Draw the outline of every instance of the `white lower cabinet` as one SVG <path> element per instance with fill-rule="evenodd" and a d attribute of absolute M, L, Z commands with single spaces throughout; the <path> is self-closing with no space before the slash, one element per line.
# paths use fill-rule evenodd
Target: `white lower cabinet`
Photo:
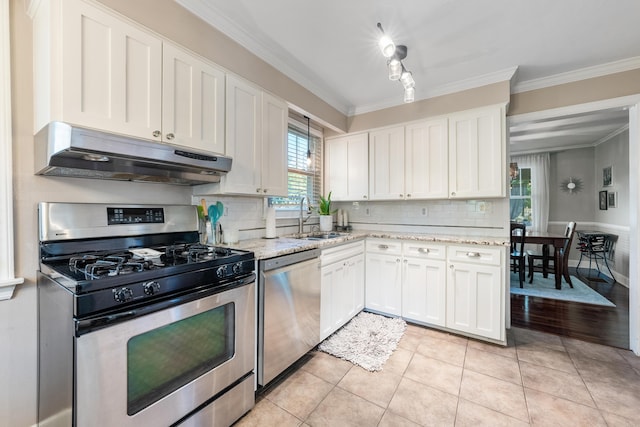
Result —
<path fill-rule="evenodd" d="M 320 340 L 323 340 L 349 321 L 364 308 L 364 281 L 365 277 L 364 242 L 360 241 L 326 249 L 321 252 L 321 295 Z"/>
<path fill-rule="evenodd" d="M 379 313 L 402 317 L 413 322 L 440 327 L 463 334 L 505 343 L 505 269 L 506 249 L 499 247 L 451 245 L 390 239 L 367 239 L 365 309 Z"/>
<path fill-rule="evenodd" d="M 367 239 L 365 308 L 378 312 L 397 316 L 401 316 L 402 290 L 402 266 L 401 259 L 402 255 L 401 240 Z"/>
<path fill-rule="evenodd" d="M 505 340 L 505 300 L 504 296 L 505 288 L 504 249 L 473 246 L 449 246 L 448 252 L 447 302 L 446 307 L 446 328 L 501 341 Z"/>
<path fill-rule="evenodd" d="M 446 264 L 445 257 L 446 247 L 443 245 L 412 243 L 406 241 L 403 245 L 402 317 L 416 322 L 445 327 L 446 291 Z"/>

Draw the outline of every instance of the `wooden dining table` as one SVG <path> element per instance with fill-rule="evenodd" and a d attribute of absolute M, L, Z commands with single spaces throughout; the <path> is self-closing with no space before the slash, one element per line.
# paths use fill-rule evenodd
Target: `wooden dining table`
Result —
<path fill-rule="evenodd" d="M 568 271 L 568 266 L 564 265 L 562 249 L 569 238 L 563 234 L 557 233 L 531 231 L 527 231 L 525 235 L 525 243 L 542 245 L 543 255 L 548 256 L 549 254 L 549 245 L 553 246 L 554 250 L 554 263 L 555 285 L 556 289 L 560 290 L 562 277 L 572 286 L 571 280 Z M 543 271 L 548 270 L 548 261 L 544 260 L 543 263 Z"/>

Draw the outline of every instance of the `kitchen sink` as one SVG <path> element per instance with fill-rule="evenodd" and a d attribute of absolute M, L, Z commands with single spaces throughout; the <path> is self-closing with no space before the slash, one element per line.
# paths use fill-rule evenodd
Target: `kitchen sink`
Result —
<path fill-rule="evenodd" d="M 330 232 L 329 233 L 325 233 L 317 234 L 316 233 L 302 237 L 298 237 L 299 239 L 316 241 L 327 240 L 336 238 L 341 237 L 345 235 L 344 233 Z"/>

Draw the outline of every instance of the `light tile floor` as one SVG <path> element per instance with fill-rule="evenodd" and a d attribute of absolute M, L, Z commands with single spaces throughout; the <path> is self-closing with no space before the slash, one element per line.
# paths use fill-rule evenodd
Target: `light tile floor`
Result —
<path fill-rule="evenodd" d="M 640 359 L 631 352 L 530 330 L 515 328 L 508 331 L 508 347 L 501 347 L 413 325 L 409 325 L 396 350 L 381 371 L 373 373 L 322 352 L 311 352 L 291 374 L 280 380 L 259 396 L 255 408 L 237 422 L 237 426 L 285 427 L 290 426 L 378 426 L 382 427 L 421 426 L 640 426 Z"/>

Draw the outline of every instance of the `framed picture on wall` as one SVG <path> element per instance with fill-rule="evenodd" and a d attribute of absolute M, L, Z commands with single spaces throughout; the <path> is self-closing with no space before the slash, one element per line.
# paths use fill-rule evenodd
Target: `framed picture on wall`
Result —
<path fill-rule="evenodd" d="M 608 192 L 608 207 L 611 208 L 616 208 L 617 206 L 617 192 Z"/>
<path fill-rule="evenodd" d="M 608 167 L 603 168 L 603 186 L 611 186 L 612 184 L 612 166 L 608 166 Z"/>
<path fill-rule="evenodd" d="M 608 202 L 608 198 L 607 191 L 600 191 L 599 194 L 599 209 L 602 210 L 607 210 Z"/>

